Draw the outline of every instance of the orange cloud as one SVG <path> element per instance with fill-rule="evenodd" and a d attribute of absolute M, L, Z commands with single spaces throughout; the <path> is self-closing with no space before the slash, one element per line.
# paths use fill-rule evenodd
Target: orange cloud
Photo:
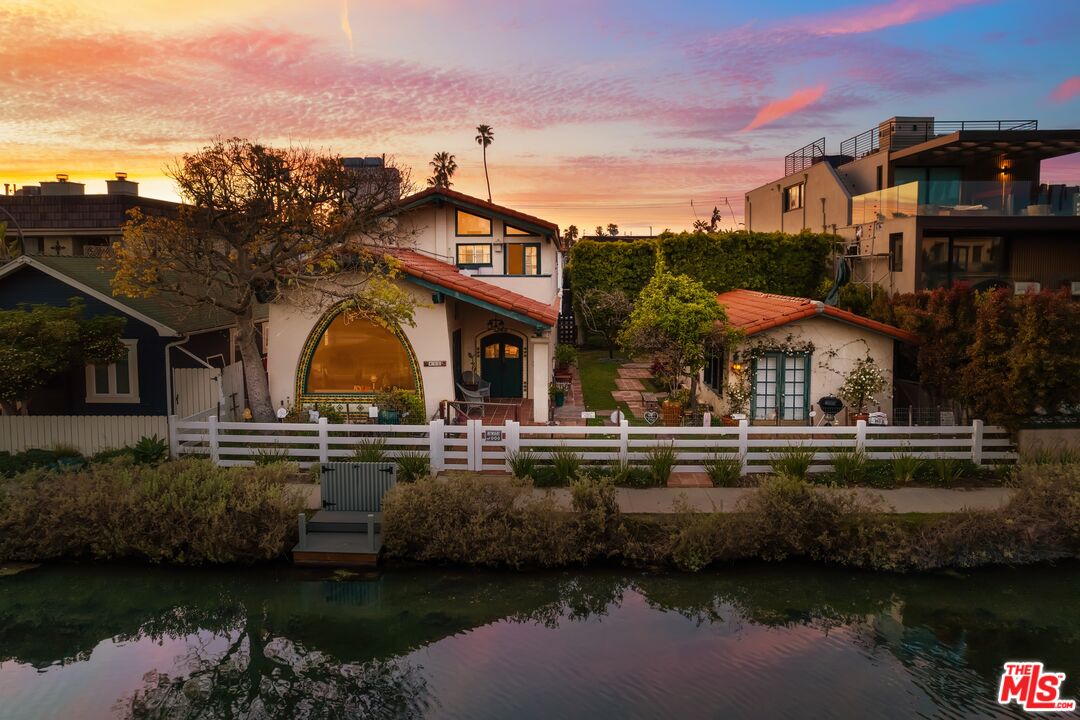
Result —
<path fill-rule="evenodd" d="M 782 99 L 773 101 L 762 107 L 751 121 L 741 132 L 747 132 L 771 123 L 781 118 L 810 106 L 817 102 L 822 96 L 827 88 L 825 84 L 818 85 L 797 90 L 787 97 Z"/>
<path fill-rule="evenodd" d="M 1057 102 L 1065 102 L 1077 96 L 1080 92 L 1080 76 L 1072 76 L 1061 83 L 1051 92 L 1050 98 Z"/>

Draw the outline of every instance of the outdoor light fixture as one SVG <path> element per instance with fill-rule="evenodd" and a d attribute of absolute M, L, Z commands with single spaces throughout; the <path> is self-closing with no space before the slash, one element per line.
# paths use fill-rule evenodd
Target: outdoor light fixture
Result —
<path fill-rule="evenodd" d="M 731 365 L 731 369 L 735 372 L 742 372 L 744 367 L 742 363 L 738 362 L 733 362 Z"/>

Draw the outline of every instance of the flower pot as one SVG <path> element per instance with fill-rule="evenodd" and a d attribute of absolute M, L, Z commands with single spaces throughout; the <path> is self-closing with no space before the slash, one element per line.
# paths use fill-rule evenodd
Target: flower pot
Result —
<path fill-rule="evenodd" d="M 730 415 L 721 416 L 721 420 L 724 426 L 732 426 L 730 427 L 738 426 L 739 422 Z"/>
<path fill-rule="evenodd" d="M 397 410 L 387 409 L 379 409 L 378 420 L 379 424 L 385 424 L 394 425 L 400 423 L 400 414 Z"/>
<path fill-rule="evenodd" d="M 862 412 L 858 413 L 851 413 L 850 417 L 852 425 L 856 423 L 860 420 L 864 421 L 868 421 L 869 417 L 869 413 Z"/>
<path fill-rule="evenodd" d="M 562 407 L 565 402 L 565 395 L 561 394 L 554 395 L 554 403 L 556 407 Z"/>

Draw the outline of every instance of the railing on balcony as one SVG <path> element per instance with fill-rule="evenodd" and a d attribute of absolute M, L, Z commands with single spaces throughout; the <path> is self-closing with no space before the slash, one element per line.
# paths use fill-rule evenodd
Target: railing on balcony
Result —
<path fill-rule="evenodd" d="M 823 137 L 785 156 L 785 166 L 784 177 L 786 177 L 806 169 L 821 159 L 825 157 L 825 138 Z"/>
<path fill-rule="evenodd" d="M 1080 214 L 1080 202 L 1076 186 L 1035 184 L 1029 181 L 973 181 L 969 182 L 947 181 L 931 182 L 916 181 L 852 197 L 852 224 L 857 225 L 882 220 L 918 216 L 1074 216 Z"/>
<path fill-rule="evenodd" d="M 906 148 L 939 137 L 961 131 L 1029 131 L 1038 129 L 1037 120 L 1001 120 L 945 121 L 917 118 L 910 121 L 890 121 L 846 140 L 840 144 L 840 154 L 855 159 L 877 152 L 884 144 L 893 150 Z"/>

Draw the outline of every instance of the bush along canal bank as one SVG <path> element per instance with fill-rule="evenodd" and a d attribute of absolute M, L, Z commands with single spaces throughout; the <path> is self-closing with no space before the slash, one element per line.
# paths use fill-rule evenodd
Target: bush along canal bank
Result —
<path fill-rule="evenodd" d="M 530 482 L 487 476 L 465 476 L 400 483 L 384 497 L 383 531 L 384 559 L 391 564 L 418 562 L 521 569 L 610 564 L 641 568 L 673 567 L 690 572 L 737 561 L 803 559 L 861 569 L 907 571 L 1030 563 L 1080 557 L 1080 463 L 1020 466 L 1011 499 L 1000 508 L 944 514 L 889 514 L 880 503 L 847 489 L 816 487 L 792 477 L 772 477 L 740 499 L 735 512 L 703 513 L 686 506 L 671 514 L 622 514 L 611 479 L 585 478 L 572 483 L 570 512 L 549 495 L 536 492 Z M 0 562 L 42 562 L 56 560 L 126 561 L 194 565 L 284 561 L 297 538 L 297 519 L 305 500 L 290 484 L 296 469 L 284 462 L 249 468 L 218 468 L 203 460 L 187 460 L 150 465 L 119 460 L 63 472 L 36 470 L 0 481 Z"/>

